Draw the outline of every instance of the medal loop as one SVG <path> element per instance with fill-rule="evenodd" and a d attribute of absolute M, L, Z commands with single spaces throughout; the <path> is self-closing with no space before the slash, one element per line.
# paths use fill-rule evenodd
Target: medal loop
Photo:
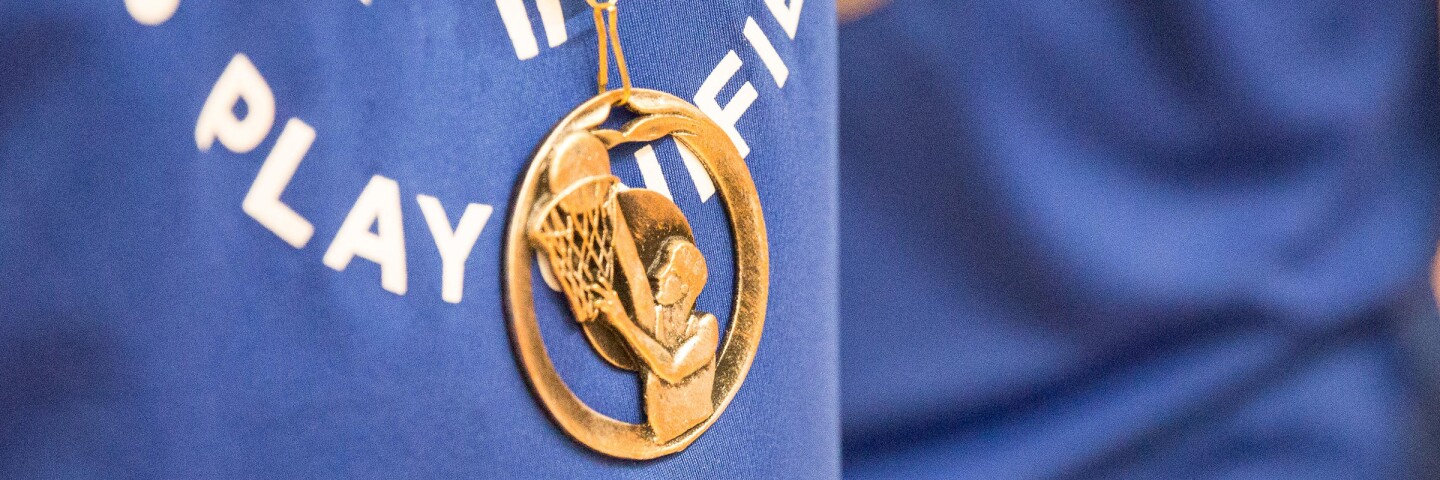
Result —
<path fill-rule="evenodd" d="M 598 2 L 594 0 L 585 0 L 593 8 L 598 42 L 598 93 L 603 93 L 608 90 L 608 44 L 613 42 L 615 60 L 621 79 L 624 91 L 619 101 L 622 105 L 629 101 L 632 89 L 631 82 L 618 34 L 617 9 L 619 0 L 609 0 L 605 2 Z M 608 11 L 608 28 L 606 28 L 605 15 Z"/>

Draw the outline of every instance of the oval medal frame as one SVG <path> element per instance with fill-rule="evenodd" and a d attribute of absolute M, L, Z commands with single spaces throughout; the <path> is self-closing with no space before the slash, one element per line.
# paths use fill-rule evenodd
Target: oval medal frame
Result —
<path fill-rule="evenodd" d="M 521 368 L 535 394 L 558 425 L 575 440 L 599 452 L 616 457 L 641 460 L 655 458 L 684 450 L 715 423 L 739 390 L 754 360 L 764 323 L 769 282 L 768 242 L 760 201 L 752 177 L 734 144 L 722 129 L 691 104 L 673 95 L 649 89 L 633 89 L 623 105 L 637 116 L 618 131 L 600 127 L 624 98 L 624 90 L 607 91 L 581 104 L 555 126 L 533 156 L 516 193 L 507 228 L 505 251 L 506 301 L 514 344 Z M 576 133 L 594 135 L 608 150 L 623 143 L 652 141 L 669 135 L 691 151 L 712 179 L 730 222 L 735 262 L 734 304 L 728 327 L 716 356 L 714 386 L 709 397 L 713 411 L 705 420 L 672 439 L 660 441 L 649 423 L 635 424 L 616 420 L 591 408 L 573 393 L 557 372 L 546 350 L 535 313 L 531 268 L 537 253 L 525 237 L 530 213 L 545 189 L 542 183 L 543 174 L 557 155 L 563 154 L 560 140 Z"/>

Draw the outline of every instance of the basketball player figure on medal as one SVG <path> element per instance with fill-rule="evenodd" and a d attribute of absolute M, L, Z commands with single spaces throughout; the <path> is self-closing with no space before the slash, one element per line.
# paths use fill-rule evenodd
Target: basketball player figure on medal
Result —
<path fill-rule="evenodd" d="M 712 394 L 720 326 L 714 314 L 694 311 L 696 300 L 708 277 L 706 261 L 696 246 L 687 220 L 673 201 L 653 191 L 642 189 L 621 190 L 620 180 L 611 173 L 607 148 L 591 134 L 576 134 L 566 138 L 545 174 L 551 196 L 538 203 L 530 223 L 529 239 L 543 255 L 590 342 L 605 360 L 622 369 L 640 371 L 644 378 L 645 413 L 656 443 L 663 443 L 704 422 L 713 413 Z"/>

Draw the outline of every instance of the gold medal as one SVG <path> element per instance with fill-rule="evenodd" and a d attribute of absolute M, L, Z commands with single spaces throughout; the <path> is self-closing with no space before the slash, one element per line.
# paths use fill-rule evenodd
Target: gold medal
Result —
<path fill-rule="evenodd" d="M 768 290 L 768 243 L 758 192 L 738 150 L 721 128 L 688 102 L 664 92 L 631 87 L 616 28 L 616 0 L 604 4 L 588 0 L 593 8 L 600 49 L 599 95 L 582 104 L 557 124 L 535 153 L 518 189 L 506 233 L 506 300 L 519 362 L 540 402 L 563 430 L 581 443 L 604 454 L 629 459 L 650 459 L 684 450 L 715 422 L 742 385 L 755 355 L 763 327 Z M 723 340 L 716 316 L 695 309 L 695 300 L 706 284 L 709 269 L 684 214 L 672 200 L 650 190 L 624 188 L 611 172 L 609 151 L 621 144 L 653 141 L 669 136 L 693 154 L 713 180 L 731 225 L 736 277 L 733 310 Z M 644 423 L 634 424 L 613 419 L 589 407 L 568 388 L 549 358 L 536 318 L 530 265 L 537 261 L 555 278 L 578 325 L 600 357 L 615 367 L 636 372 L 643 384 Z M 624 88 L 609 92 L 605 14 Z M 601 127 L 617 106 L 628 109 L 635 117 L 617 131 Z"/>

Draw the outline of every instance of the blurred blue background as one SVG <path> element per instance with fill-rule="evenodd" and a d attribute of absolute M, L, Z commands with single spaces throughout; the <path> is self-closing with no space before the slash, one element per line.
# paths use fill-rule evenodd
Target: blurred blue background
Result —
<path fill-rule="evenodd" d="M 1033 478 L 1408 478 L 1436 476 L 1436 318 L 1427 281 L 1436 238 L 1437 81 L 1435 3 L 1419 1 L 1168 1 L 1067 2 L 898 0 L 840 29 L 842 241 L 842 399 L 845 472 L 852 477 Z"/>

